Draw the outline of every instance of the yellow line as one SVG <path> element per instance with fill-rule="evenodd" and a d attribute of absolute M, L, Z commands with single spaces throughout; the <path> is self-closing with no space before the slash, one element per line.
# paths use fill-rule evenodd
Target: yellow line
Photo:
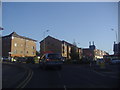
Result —
<path fill-rule="evenodd" d="M 33 71 L 31 71 L 31 74 L 27 81 L 23 86 L 22 88 L 24 88 L 28 83 L 31 79 L 33 75 Z"/>
<path fill-rule="evenodd" d="M 33 75 L 33 71 L 29 69 L 29 73 L 26 79 L 15 88 L 24 88 L 28 83 L 31 79 Z"/>

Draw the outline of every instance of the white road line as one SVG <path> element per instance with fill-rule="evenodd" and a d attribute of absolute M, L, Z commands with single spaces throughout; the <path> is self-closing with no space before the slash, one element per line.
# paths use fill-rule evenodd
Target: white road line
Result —
<path fill-rule="evenodd" d="M 66 90 L 66 85 L 64 85 L 64 89 Z"/>
<path fill-rule="evenodd" d="M 57 71 L 59 78 L 61 78 L 61 74 Z"/>
<path fill-rule="evenodd" d="M 113 76 L 109 76 L 110 78 L 119 79 L 120 79 L 119 77 Z"/>
<path fill-rule="evenodd" d="M 57 71 L 59 78 L 61 78 L 62 77 L 59 71 Z M 63 85 L 63 88 L 66 90 L 66 85 Z"/>
<path fill-rule="evenodd" d="M 98 72 L 94 70 L 91 70 L 94 72 L 100 75 L 105 77 L 106 76 L 110 78 L 119 79 L 120 79 L 119 77 L 106 75 Z"/>
<path fill-rule="evenodd" d="M 107 76 L 103 74 L 95 71 L 96 70 L 90 70 L 102 76 Z"/>

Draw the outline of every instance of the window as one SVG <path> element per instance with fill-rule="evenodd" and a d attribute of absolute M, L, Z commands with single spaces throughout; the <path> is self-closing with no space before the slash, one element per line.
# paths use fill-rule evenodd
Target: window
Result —
<path fill-rule="evenodd" d="M 14 50 L 15 55 L 17 52 L 17 50 Z"/>
<path fill-rule="evenodd" d="M 34 52 L 32 52 L 32 55 L 34 55 Z"/>
<path fill-rule="evenodd" d="M 28 50 L 27 53 L 28 55 Z"/>
<path fill-rule="evenodd" d="M 17 47 L 17 43 L 15 43 L 14 46 Z"/>
<path fill-rule="evenodd" d="M 13 35 L 12 38 L 13 39 L 14 39 Z"/>
<path fill-rule="evenodd" d="M 32 49 L 34 49 L 34 46 L 32 46 Z"/>
<path fill-rule="evenodd" d="M 20 52 L 23 53 L 23 51 Z"/>

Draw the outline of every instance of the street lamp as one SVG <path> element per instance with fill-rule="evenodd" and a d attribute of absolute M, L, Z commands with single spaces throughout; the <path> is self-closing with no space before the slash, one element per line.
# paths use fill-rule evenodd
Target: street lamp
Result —
<path fill-rule="evenodd" d="M 1 26 L 0 29 L 0 30 L 4 30 Z"/>
<path fill-rule="evenodd" d="M 118 40 L 117 35 L 117 31 L 113 29 L 110 30 L 115 31 L 116 39 L 116 44 Z"/>
<path fill-rule="evenodd" d="M 0 54 L 0 62 L 2 58 L 2 32 L 0 32 L 0 51 L 1 49 Z M 4 30 L 1 26 L 0 28 L 0 31 Z"/>
<path fill-rule="evenodd" d="M 45 31 L 44 32 L 44 54 L 45 52 L 45 33 L 50 31 L 51 30 L 47 30 Z"/>
<path fill-rule="evenodd" d="M 116 49 L 117 55 L 119 51 L 117 50 L 119 49 L 118 46 L 118 36 L 116 35 L 118 35 L 116 30 L 112 29 L 110 30 L 115 31 L 116 39 L 117 47 L 116 45 Z"/>
<path fill-rule="evenodd" d="M 4 30 L 1 26 L 0 28 L 0 31 Z M 2 36 L 2 32 L 0 35 L 0 39 Z"/>

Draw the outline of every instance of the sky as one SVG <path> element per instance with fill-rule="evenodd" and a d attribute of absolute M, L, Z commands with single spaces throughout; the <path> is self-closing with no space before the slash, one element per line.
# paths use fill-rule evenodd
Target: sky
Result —
<path fill-rule="evenodd" d="M 49 35 L 60 40 L 64 40 L 70 43 L 76 42 L 77 46 L 81 48 L 88 48 L 89 46 L 89 42 L 93 40 L 95 44 L 97 49 L 103 50 L 109 52 L 107 53 L 113 54 L 113 44 L 115 40 L 116 42 L 116 35 L 115 33 L 118 29 L 118 3 L 116 2 L 3 2 L 2 7 L 2 25 L 4 28 L 4 30 L 2 34 L 4 36 L 9 34 L 13 32 L 14 31 L 19 34 L 19 35 L 28 37 L 37 40 L 37 50 L 40 50 L 40 46 L 39 43 L 44 37 L 44 31 L 45 33 L 45 37 Z M 110 30 L 114 28 L 114 31 Z M 47 33 L 46 30 L 50 30 Z"/>

